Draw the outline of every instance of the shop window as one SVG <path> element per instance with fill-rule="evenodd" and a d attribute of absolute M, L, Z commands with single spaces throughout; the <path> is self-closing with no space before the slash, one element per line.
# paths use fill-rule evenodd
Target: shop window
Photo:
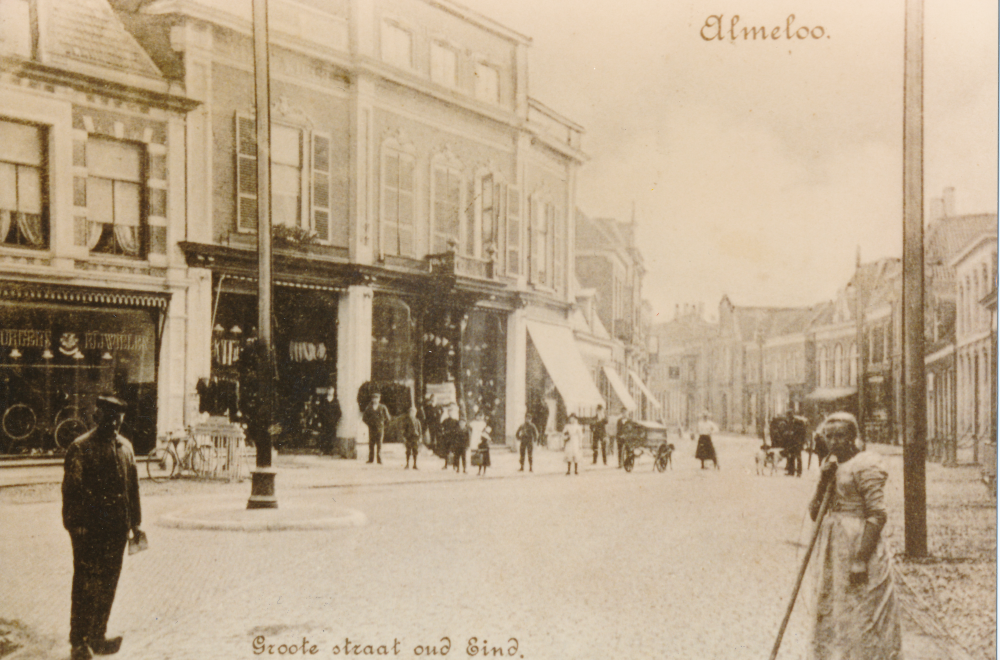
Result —
<path fill-rule="evenodd" d="M 87 163 L 88 168 L 87 189 L 88 246 L 92 253 L 140 257 L 144 236 L 143 197 L 143 173 L 144 149 L 141 145 L 113 139 L 92 137 L 87 142 Z"/>
<path fill-rule="evenodd" d="M 477 62 L 475 66 L 475 94 L 476 98 L 489 103 L 498 104 L 500 100 L 499 91 L 499 71 L 494 67 L 482 62 Z"/>
<path fill-rule="evenodd" d="M 431 78 L 433 82 L 452 88 L 457 87 L 457 51 L 451 47 L 443 43 L 434 41 L 431 47 Z"/>
<path fill-rule="evenodd" d="M 414 159 L 412 155 L 399 151 L 386 149 L 383 154 L 382 191 L 382 236 L 381 251 L 386 254 L 406 256 L 415 256 L 414 231 Z"/>
<path fill-rule="evenodd" d="M 386 63 L 403 68 L 413 69 L 413 41 L 411 32 L 392 22 L 387 21 L 382 24 L 381 40 L 382 58 Z"/>
<path fill-rule="evenodd" d="M 39 248 L 47 247 L 48 239 L 46 185 L 46 134 L 43 128 L 27 124 L 0 120 L 0 144 L 4 145 L 0 155 L 0 244 Z"/>
<path fill-rule="evenodd" d="M 461 245 L 459 234 L 462 208 L 461 203 L 461 197 L 462 177 L 460 171 L 446 166 L 435 166 L 433 176 L 434 181 L 432 190 L 433 198 L 433 253 L 443 253 L 450 249 L 450 243 Z"/>
<path fill-rule="evenodd" d="M 331 137 L 327 134 L 315 131 L 307 133 L 298 128 L 271 123 L 271 216 L 273 224 L 312 230 L 320 241 L 330 241 L 333 201 L 331 180 L 333 155 Z M 236 115 L 237 225 L 239 231 L 255 232 L 257 228 L 257 201 L 256 122 L 252 117 Z"/>
<path fill-rule="evenodd" d="M 506 268 L 508 275 L 516 276 L 520 274 L 521 242 L 520 199 L 518 189 L 514 187 L 508 187 L 507 192 L 506 245 Z"/>
<path fill-rule="evenodd" d="M 30 0 L 0 0 L 0 53 L 7 55 L 15 55 L 28 58 L 32 57 L 33 51 L 32 8 Z"/>

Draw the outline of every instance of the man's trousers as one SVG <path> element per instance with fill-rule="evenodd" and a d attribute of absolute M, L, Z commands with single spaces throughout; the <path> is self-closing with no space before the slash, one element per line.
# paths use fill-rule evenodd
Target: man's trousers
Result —
<path fill-rule="evenodd" d="M 74 564 L 72 591 L 70 630 L 70 642 L 72 646 L 80 646 L 89 642 L 103 640 L 106 634 L 107 626 L 122 566 L 124 551 L 127 541 L 127 533 L 109 535 L 89 533 L 81 534 L 71 534 Z"/>

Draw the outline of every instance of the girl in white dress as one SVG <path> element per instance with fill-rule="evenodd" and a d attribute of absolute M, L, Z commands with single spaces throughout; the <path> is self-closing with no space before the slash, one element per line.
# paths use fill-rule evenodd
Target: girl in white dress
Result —
<path fill-rule="evenodd" d="M 579 423 L 576 414 L 571 414 L 566 425 L 563 430 L 566 441 L 564 447 L 564 458 L 567 463 L 567 475 L 571 474 L 571 468 L 574 473 L 578 474 L 578 464 L 582 457 L 582 453 L 584 429 Z"/>

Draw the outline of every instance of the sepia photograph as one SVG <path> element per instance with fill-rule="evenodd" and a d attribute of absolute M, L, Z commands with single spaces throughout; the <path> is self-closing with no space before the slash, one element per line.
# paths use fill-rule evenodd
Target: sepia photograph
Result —
<path fill-rule="evenodd" d="M 0 660 L 338 658 L 578 660 L 988 660 L 997 658 L 997 507 L 998 5 L 980 0 L 753 0 L 0 0 Z"/>

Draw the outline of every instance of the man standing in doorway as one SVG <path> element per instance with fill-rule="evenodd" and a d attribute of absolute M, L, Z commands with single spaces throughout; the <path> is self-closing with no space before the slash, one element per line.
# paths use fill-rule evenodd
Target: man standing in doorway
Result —
<path fill-rule="evenodd" d="M 391 418 L 388 408 L 381 403 L 381 394 L 377 391 L 372 391 L 369 405 L 363 412 L 362 420 L 368 428 L 369 442 L 369 451 L 368 464 L 376 462 L 381 465 L 381 449 L 386 425 Z"/>
<path fill-rule="evenodd" d="M 62 489 L 64 525 L 71 537 L 74 567 L 70 628 L 71 660 L 88 660 L 94 653 L 102 655 L 117 653 L 123 638 L 105 638 L 107 626 L 122 566 L 123 555 L 130 533 L 138 540 L 141 520 L 138 480 L 133 448 L 130 442 L 118 433 L 128 405 L 112 396 L 100 396 L 96 401 L 97 427 L 76 439 L 69 447 L 65 459 Z"/>

